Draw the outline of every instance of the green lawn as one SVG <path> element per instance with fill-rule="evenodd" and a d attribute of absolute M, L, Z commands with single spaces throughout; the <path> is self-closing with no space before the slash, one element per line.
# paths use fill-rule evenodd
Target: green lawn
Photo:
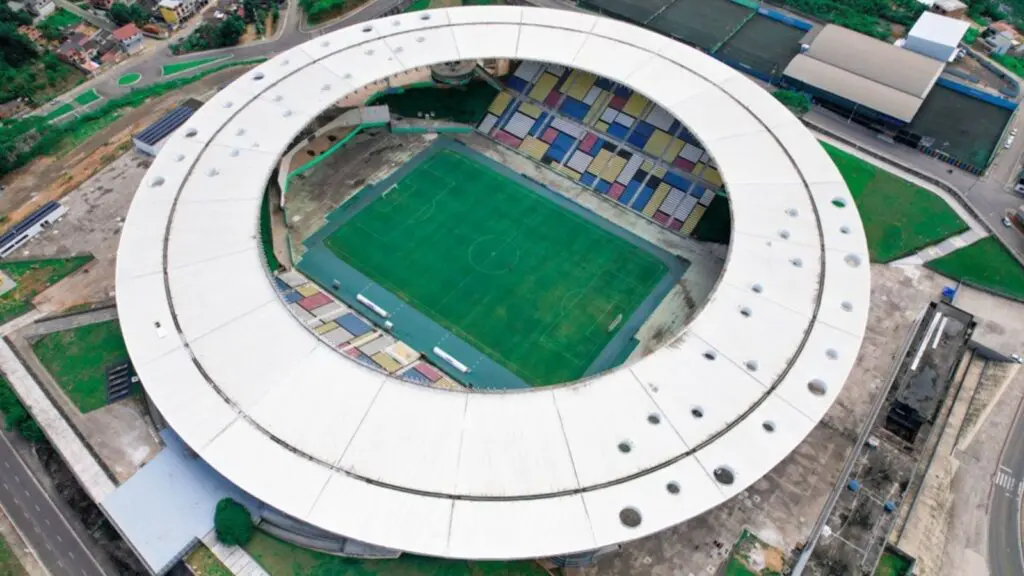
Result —
<path fill-rule="evenodd" d="M 323 241 L 331 252 L 533 386 L 577 380 L 616 334 L 609 327 L 627 319 L 667 273 L 668 267 L 655 256 L 471 158 L 443 149 L 412 169 L 400 182 L 353 216 Z"/>
<path fill-rule="evenodd" d="M 210 550 L 207 546 L 200 544 L 185 560 L 185 562 L 196 576 L 232 576 L 232 572 L 225 566 L 219 560 Z"/>
<path fill-rule="evenodd" d="M 967 230 L 968 226 L 941 198 L 926 190 L 828 144 L 822 143 L 843 176 L 854 198 L 865 228 L 871 259 L 876 262 L 888 262 L 913 253 L 949 237 Z"/>
<path fill-rule="evenodd" d="M 48 123 L 71 112 L 75 107 L 70 103 L 65 103 L 50 112 L 45 115 L 44 118 Z"/>
<path fill-rule="evenodd" d="M 75 103 L 81 106 L 85 106 L 91 103 L 100 99 L 102 97 L 93 89 L 91 89 L 79 95 L 74 99 Z"/>
<path fill-rule="evenodd" d="M 0 269 L 14 280 L 18 284 L 14 289 L 0 296 L 0 326 L 28 311 L 31 307 L 31 300 L 41 292 L 75 271 L 92 259 L 91 255 L 66 259 L 56 259 L 0 262 Z"/>
<path fill-rule="evenodd" d="M 1013 256 L 993 237 L 987 237 L 961 249 L 927 263 L 928 268 L 956 280 L 962 280 L 1019 299 L 1024 299 L 1024 270 Z"/>
<path fill-rule="evenodd" d="M 60 8 L 45 18 L 42 24 L 45 25 L 52 26 L 58 29 L 62 29 L 68 27 L 75 26 L 82 21 L 79 17 L 67 10 Z"/>
<path fill-rule="evenodd" d="M 45 335 L 31 346 L 40 361 L 83 414 L 107 405 L 105 371 L 108 366 L 127 357 L 127 352 L 117 320 L 112 320 Z"/>
<path fill-rule="evenodd" d="M 126 86 L 131 85 L 139 81 L 142 77 L 140 73 L 133 72 L 124 75 L 119 78 L 117 82 L 119 86 Z"/>
<path fill-rule="evenodd" d="M 176 74 L 214 62 L 225 59 L 227 57 L 221 56 L 203 58 L 170 64 L 162 66 L 161 71 L 162 76 L 168 76 Z"/>
<path fill-rule="evenodd" d="M 533 561 L 504 562 L 472 562 L 447 560 L 405 555 L 395 560 L 362 560 L 332 556 L 297 547 L 279 540 L 257 530 L 251 542 L 244 547 L 271 576 L 307 576 L 311 575 L 338 576 L 546 576 L 547 572 Z"/>
<path fill-rule="evenodd" d="M 26 574 L 24 569 L 6 541 L 0 536 L 0 576 L 22 576 Z"/>
<path fill-rule="evenodd" d="M 781 550 L 767 544 L 750 531 L 744 529 L 732 551 L 722 576 L 780 576 L 786 560 Z M 754 557 L 757 561 L 751 561 Z"/>

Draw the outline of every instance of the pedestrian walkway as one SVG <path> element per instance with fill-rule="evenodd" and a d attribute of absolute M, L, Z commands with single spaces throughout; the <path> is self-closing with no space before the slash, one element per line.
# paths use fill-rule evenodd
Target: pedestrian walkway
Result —
<path fill-rule="evenodd" d="M 958 235 L 946 239 L 936 244 L 927 247 L 916 253 L 891 262 L 890 266 L 919 266 L 963 248 L 988 236 L 987 232 L 971 229 Z"/>
<path fill-rule="evenodd" d="M 238 576 L 270 576 L 245 549 L 237 546 L 229 546 L 217 541 L 215 530 L 211 530 L 202 540 L 203 542 L 224 565 L 234 574 Z"/>
<path fill-rule="evenodd" d="M 45 433 L 51 444 L 61 455 L 85 490 L 94 501 L 100 502 L 116 489 L 114 483 L 97 461 L 92 454 L 27 370 L 5 341 L 0 341 L 0 369 L 18 396 Z M 0 327 L 0 335 L 6 335 L 36 319 L 40 314 L 34 311 Z"/>

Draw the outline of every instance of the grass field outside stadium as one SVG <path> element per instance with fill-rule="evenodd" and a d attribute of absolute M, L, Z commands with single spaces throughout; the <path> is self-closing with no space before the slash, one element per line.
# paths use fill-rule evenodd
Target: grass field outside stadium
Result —
<path fill-rule="evenodd" d="M 593 372 L 600 359 L 615 356 L 686 268 L 679 261 L 636 238 L 630 239 L 551 199 L 517 179 L 499 173 L 482 158 L 449 144 L 429 149 L 398 178 L 384 183 L 384 191 L 361 203 L 354 198 L 338 210 L 347 212 L 340 225 L 324 232 L 320 239 L 329 253 L 530 385 L 545 385 L 574 380 Z"/>

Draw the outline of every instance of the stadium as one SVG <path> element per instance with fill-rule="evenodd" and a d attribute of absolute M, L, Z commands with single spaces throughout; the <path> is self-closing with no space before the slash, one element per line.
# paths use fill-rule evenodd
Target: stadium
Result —
<path fill-rule="evenodd" d="M 798 119 L 754 82 L 697 50 L 636 26 L 588 14 L 522 7 L 470 7 L 396 15 L 323 35 L 263 63 L 223 88 L 164 144 L 131 203 L 117 257 L 117 307 L 125 343 L 152 408 L 197 456 L 258 503 L 258 514 L 312 542 L 343 541 L 340 553 L 386 556 L 390 551 L 463 559 L 581 558 L 684 522 L 741 493 L 795 449 L 833 404 L 854 364 L 865 330 L 871 280 L 863 228 L 846 185 L 826 153 Z M 467 129 L 430 118 L 403 118 L 374 100 L 424 78 L 434 83 L 483 83 L 492 89 L 483 118 Z M 268 231 L 268 183 L 279 184 L 277 231 Z"/>

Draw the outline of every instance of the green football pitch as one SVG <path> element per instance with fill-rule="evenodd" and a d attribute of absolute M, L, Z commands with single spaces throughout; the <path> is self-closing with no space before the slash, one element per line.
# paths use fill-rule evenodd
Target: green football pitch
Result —
<path fill-rule="evenodd" d="M 355 214 L 325 239 L 324 244 L 333 254 L 532 385 L 546 385 L 579 379 L 614 337 L 617 327 L 627 320 L 667 273 L 669 268 L 653 254 L 608 231 L 475 160 L 450 150 L 441 150 L 413 168 L 400 181 Z"/>

